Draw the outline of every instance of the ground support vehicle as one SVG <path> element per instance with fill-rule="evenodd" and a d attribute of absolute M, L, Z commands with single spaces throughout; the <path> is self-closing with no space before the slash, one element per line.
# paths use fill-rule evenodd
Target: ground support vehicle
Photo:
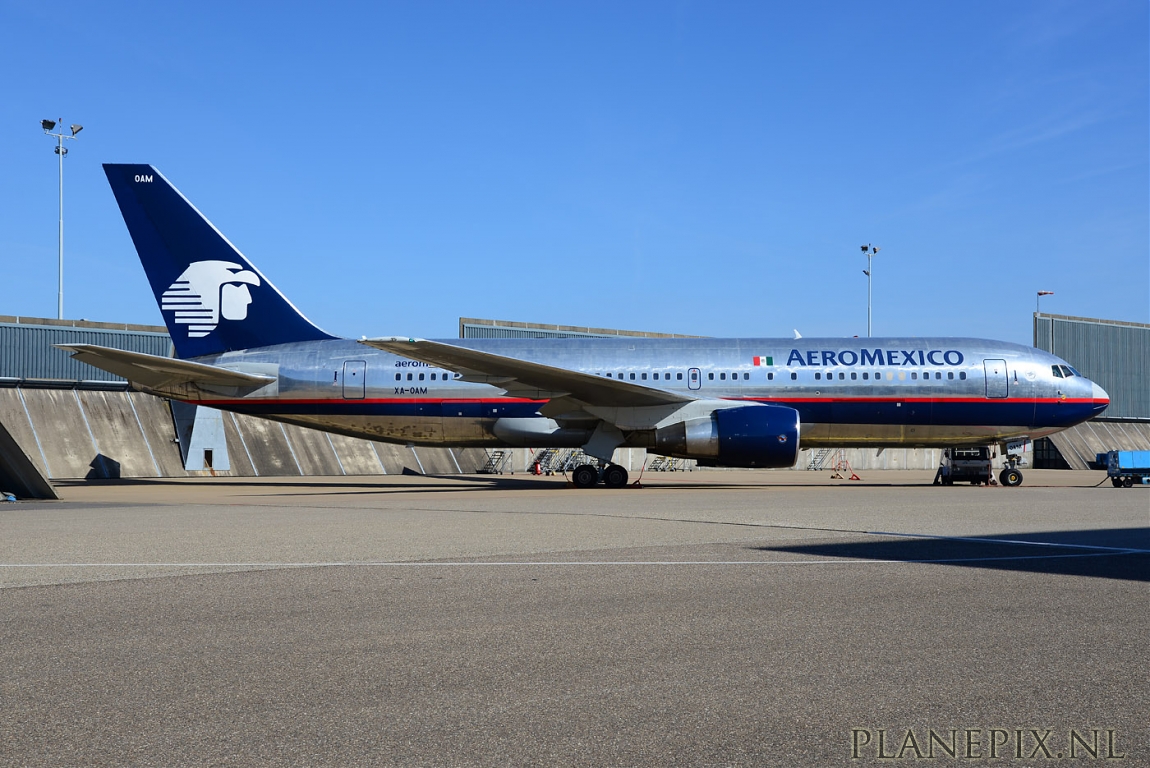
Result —
<path fill-rule="evenodd" d="M 1150 451 L 1121 451 L 1116 450 L 1097 454 L 1096 463 L 1101 468 L 1105 468 L 1113 486 L 1117 488 L 1122 487 L 1129 488 L 1136 484 L 1150 485 Z"/>

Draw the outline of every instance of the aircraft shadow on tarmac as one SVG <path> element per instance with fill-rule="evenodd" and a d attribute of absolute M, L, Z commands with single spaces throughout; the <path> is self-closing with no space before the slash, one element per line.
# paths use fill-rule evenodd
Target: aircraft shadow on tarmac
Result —
<path fill-rule="evenodd" d="M 760 551 L 782 552 L 854 560 L 876 560 L 943 565 L 1150 582 L 1150 528 L 1139 528 L 1038 532 L 998 535 L 984 539 L 972 538 L 950 538 L 904 537 L 833 543 L 754 547 Z"/>
<path fill-rule="evenodd" d="M 483 490 L 536 489 L 565 488 L 551 479 L 544 479 L 526 475 L 513 477 L 494 475 L 412 475 L 431 480 L 452 480 L 460 483 L 449 485 L 436 485 L 418 481 L 398 481 L 395 475 L 383 476 L 366 476 L 361 480 L 348 480 L 328 481 L 295 476 L 290 479 L 220 477 L 160 478 L 93 478 L 53 480 L 54 485 L 64 487 L 77 487 L 92 486 L 185 487 L 194 486 L 228 488 L 298 489 L 301 496 L 314 492 L 378 492 L 411 491 L 434 493 Z"/>

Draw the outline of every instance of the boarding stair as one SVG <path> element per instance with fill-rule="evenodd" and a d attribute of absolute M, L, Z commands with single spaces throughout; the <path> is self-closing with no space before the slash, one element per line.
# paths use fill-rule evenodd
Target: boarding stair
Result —
<path fill-rule="evenodd" d="M 478 469 L 478 474 L 503 474 L 505 466 L 511 457 L 511 452 L 499 449 L 488 451 L 488 456 L 487 461 L 482 468 Z"/>
<path fill-rule="evenodd" d="M 538 473 L 546 475 L 555 474 L 554 466 L 559 454 L 559 450 L 552 448 L 544 448 L 535 451 L 530 461 L 531 466 L 528 467 L 528 471 L 533 471 L 532 466 L 538 466 Z"/>
<path fill-rule="evenodd" d="M 834 449 L 826 448 L 822 448 L 817 451 L 811 453 L 809 461 L 806 469 L 815 471 L 823 469 L 825 463 L 830 456 L 834 453 Z"/>

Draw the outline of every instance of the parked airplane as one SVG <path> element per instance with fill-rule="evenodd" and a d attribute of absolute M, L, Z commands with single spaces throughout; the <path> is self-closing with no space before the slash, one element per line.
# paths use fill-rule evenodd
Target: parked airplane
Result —
<path fill-rule="evenodd" d="M 578 466 L 572 478 L 579 487 L 626 485 L 627 471 L 610 462 L 615 448 L 628 445 L 713 466 L 780 468 L 794 466 L 801 447 L 942 447 L 1003 444 L 1009 460 L 999 479 L 1007 486 L 1023 482 L 1016 465 L 1020 445 L 1099 415 L 1109 404 L 1107 393 L 1056 356 L 1022 345 L 968 338 L 664 338 L 443 340 L 397 337 L 351 340 L 334 337 L 311 323 L 153 166 L 111 164 L 103 166 L 168 327 L 179 360 L 82 344 L 60 345 L 80 360 L 130 380 L 139 389 L 165 397 L 357 437 L 417 445 L 472 447 L 579 447 L 600 463 Z"/>

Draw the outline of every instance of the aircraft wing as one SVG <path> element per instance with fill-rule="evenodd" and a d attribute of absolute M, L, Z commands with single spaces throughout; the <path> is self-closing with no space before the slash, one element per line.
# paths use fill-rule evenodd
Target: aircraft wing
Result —
<path fill-rule="evenodd" d="M 251 390 L 265 386 L 278 380 L 275 376 L 237 371 L 217 366 L 177 359 L 86 344 L 56 344 L 57 348 L 70 352 L 73 358 L 152 389 L 160 390 L 188 384 L 207 389 L 226 387 Z"/>
<path fill-rule="evenodd" d="M 695 399 L 682 394 L 613 379 L 430 340 L 394 337 L 361 339 L 359 343 L 463 374 L 464 378 L 473 381 L 484 381 L 512 392 L 534 390 L 550 398 L 569 396 L 592 406 L 633 407 L 690 403 Z"/>

